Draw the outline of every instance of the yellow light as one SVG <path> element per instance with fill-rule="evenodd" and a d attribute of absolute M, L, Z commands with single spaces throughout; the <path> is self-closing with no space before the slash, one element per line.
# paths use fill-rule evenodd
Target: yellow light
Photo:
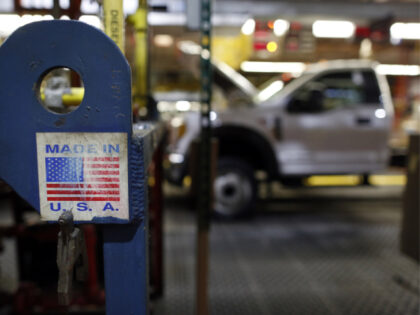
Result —
<path fill-rule="evenodd" d="M 406 183 L 406 176 L 404 175 L 373 175 L 369 177 L 369 182 L 371 185 L 378 186 L 404 186 Z"/>
<path fill-rule="evenodd" d="M 276 43 L 277 42 L 271 41 L 267 43 L 266 47 L 267 51 L 272 52 L 270 53 L 274 53 L 277 50 L 278 46 Z"/>
<path fill-rule="evenodd" d="M 362 177 L 358 175 L 330 175 L 324 176 L 318 175 L 320 176 L 311 176 L 307 178 L 304 182 L 306 186 L 357 186 L 362 184 Z M 406 181 L 406 175 L 370 175 L 368 179 L 369 183 L 374 186 L 401 186 L 405 185 Z"/>
<path fill-rule="evenodd" d="M 353 186 L 360 185 L 361 183 L 361 177 L 356 175 L 331 175 L 329 176 L 312 176 L 308 177 L 305 181 L 306 186 Z"/>
<path fill-rule="evenodd" d="M 191 176 L 185 176 L 183 180 L 183 185 L 186 187 L 190 187 L 192 183 L 192 179 Z"/>
<path fill-rule="evenodd" d="M 174 41 L 173 37 L 171 35 L 165 34 L 158 34 L 154 36 L 154 44 L 159 47 L 169 47 L 173 45 Z"/>
<path fill-rule="evenodd" d="M 155 177 L 151 176 L 148 178 L 148 186 L 150 187 L 154 187 L 156 183 Z"/>

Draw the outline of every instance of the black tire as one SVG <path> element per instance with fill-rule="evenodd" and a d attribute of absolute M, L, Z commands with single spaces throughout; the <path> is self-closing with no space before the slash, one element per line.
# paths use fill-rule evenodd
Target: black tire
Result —
<path fill-rule="evenodd" d="M 214 183 L 214 212 L 215 216 L 224 219 L 234 219 L 246 216 L 253 212 L 256 203 L 257 187 L 253 168 L 246 162 L 238 158 L 228 157 L 221 157 L 218 162 L 218 167 L 216 177 Z"/>

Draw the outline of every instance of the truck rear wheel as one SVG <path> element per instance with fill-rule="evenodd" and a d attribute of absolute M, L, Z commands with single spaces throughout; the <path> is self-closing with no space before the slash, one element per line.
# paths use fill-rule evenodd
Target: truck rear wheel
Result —
<path fill-rule="evenodd" d="M 217 217 L 228 219 L 232 219 L 245 216 L 251 213 L 255 205 L 257 191 L 256 190 L 256 183 L 253 169 L 249 164 L 242 160 L 237 158 L 224 157 L 219 159 L 217 174 L 214 183 L 214 212 Z"/>

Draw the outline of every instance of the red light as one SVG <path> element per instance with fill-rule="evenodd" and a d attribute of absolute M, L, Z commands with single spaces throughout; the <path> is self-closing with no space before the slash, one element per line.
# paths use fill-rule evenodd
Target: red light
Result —
<path fill-rule="evenodd" d="M 298 22 L 292 22 L 290 25 L 290 30 L 293 31 L 300 31 L 302 28 L 302 24 Z"/>
<path fill-rule="evenodd" d="M 265 42 L 254 42 L 254 50 L 258 51 L 259 50 L 266 50 L 266 47 L 267 43 Z"/>
<path fill-rule="evenodd" d="M 356 27 L 355 34 L 356 37 L 363 38 L 368 38 L 370 36 L 371 32 L 369 27 Z"/>

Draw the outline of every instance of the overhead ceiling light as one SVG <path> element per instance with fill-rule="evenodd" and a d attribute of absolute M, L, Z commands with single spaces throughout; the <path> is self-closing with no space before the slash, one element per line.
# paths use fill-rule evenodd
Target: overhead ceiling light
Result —
<path fill-rule="evenodd" d="M 162 101 L 161 101 L 157 103 L 157 107 L 159 111 L 160 112 L 164 112 L 169 111 L 172 107 L 170 102 Z"/>
<path fill-rule="evenodd" d="M 312 30 L 314 36 L 320 38 L 348 38 L 352 37 L 355 31 L 355 24 L 349 21 L 330 21 L 318 20 L 313 23 Z"/>
<path fill-rule="evenodd" d="M 85 14 L 95 14 L 99 12 L 99 3 L 96 1 L 81 1 L 80 8 L 81 12 Z"/>
<path fill-rule="evenodd" d="M 167 34 L 159 34 L 154 36 L 154 44 L 159 47 L 169 47 L 173 45 L 174 40 L 172 36 Z"/>
<path fill-rule="evenodd" d="M 21 6 L 26 9 L 32 8 L 39 9 L 52 9 L 53 7 L 53 1 L 49 0 L 21 0 Z M 8 1 L 3 1 L 6 2 Z"/>
<path fill-rule="evenodd" d="M 152 26 L 176 26 L 185 25 L 186 23 L 186 18 L 185 14 L 179 13 L 156 12 L 155 12 L 150 12 L 147 16 L 148 24 Z"/>
<path fill-rule="evenodd" d="M 241 32 L 245 35 L 252 35 L 254 33 L 255 29 L 255 24 L 256 24 L 254 19 L 249 19 L 247 20 L 246 20 L 241 29 Z"/>
<path fill-rule="evenodd" d="M 200 55 L 202 50 L 201 46 L 194 42 L 189 40 L 185 40 L 183 41 L 179 41 L 177 44 L 178 49 L 182 51 L 183 53 L 191 55 Z"/>
<path fill-rule="evenodd" d="M 83 22 L 97 28 L 102 29 L 102 25 L 101 21 L 99 17 L 95 15 L 82 15 L 81 17 L 80 15 L 79 21 Z"/>
<path fill-rule="evenodd" d="M 298 74 L 303 72 L 305 68 L 305 64 L 300 62 L 269 62 L 245 61 L 241 63 L 241 70 L 245 72 L 269 73 L 294 73 Z"/>
<path fill-rule="evenodd" d="M 127 0 L 123 1 L 123 8 L 124 14 L 129 14 L 127 15 L 134 14 L 138 8 L 139 4 L 139 1 L 137 0 Z"/>
<path fill-rule="evenodd" d="M 278 36 L 282 36 L 288 31 L 290 24 L 288 21 L 280 19 L 278 19 L 274 21 L 273 30 L 275 35 Z"/>
<path fill-rule="evenodd" d="M 416 65 L 398 65 L 380 64 L 382 65 L 378 65 L 376 69 L 380 74 L 385 75 L 392 75 L 411 76 L 415 76 L 420 75 L 420 66 Z"/>
<path fill-rule="evenodd" d="M 60 8 L 64 9 L 68 9 L 70 5 L 70 0 L 59 0 L 59 4 Z"/>
<path fill-rule="evenodd" d="M 191 109 L 191 103 L 188 101 L 177 101 L 175 105 L 176 109 L 179 111 L 187 111 Z"/>
<path fill-rule="evenodd" d="M 26 14 L 21 17 L 21 24 L 23 25 L 34 22 L 45 20 L 53 20 L 53 16 L 51 15 L 37 15 L 39 14 L 34 15 Z"/>
<path fill-rule="evenodd" d="M 230 26 L 241 27 L 248 18 L 250 16 L 246 14 L 230 13 L 221 13 L 219 14 L 212 14 L 211 20 L 213 26 Z"/>
<path fill-rule="evenodd" d="M 179 164 L 184 162 L 184 156 L 182 154 L 172 153 L 173 154 L 169 154 L 168 158 L 171 163 L 175 164 Z"/>
<path fill-rule="evenodd" d="M 390 33 L 392 38 L 395 39 L 409 39 L 413 40 L 420 39 L 420 23 L 394 23 L 390 28 Z"/>
<path fill-rule="evenodd" d="M 14 31 L 21 26 L 21 19 L 19 15 L 15 14 L 3 14 L 1 15 L 0 16 L 0 36 L 4 36 L 4 37 L 9 35 Z"/>
<path fill-rule="evenodd" d="M 48 15 L 34 15 L 26 14 L 21 16 L 14 14 L 0 14 L 0 36 L 4 37 L 8 36 L 18 28 L 26 24 L 38 21 L 47 20 L 52 20 L 54 16 Z"/>
<path fill-rule="evenodd" d="M 368 38 L 366 38 L 361 41 L 361 42 L 359 50 L 359 54 L 360 58 L 367 59 L 371 58 L 373 53 L 372 48 L 372 41 Z"/>

